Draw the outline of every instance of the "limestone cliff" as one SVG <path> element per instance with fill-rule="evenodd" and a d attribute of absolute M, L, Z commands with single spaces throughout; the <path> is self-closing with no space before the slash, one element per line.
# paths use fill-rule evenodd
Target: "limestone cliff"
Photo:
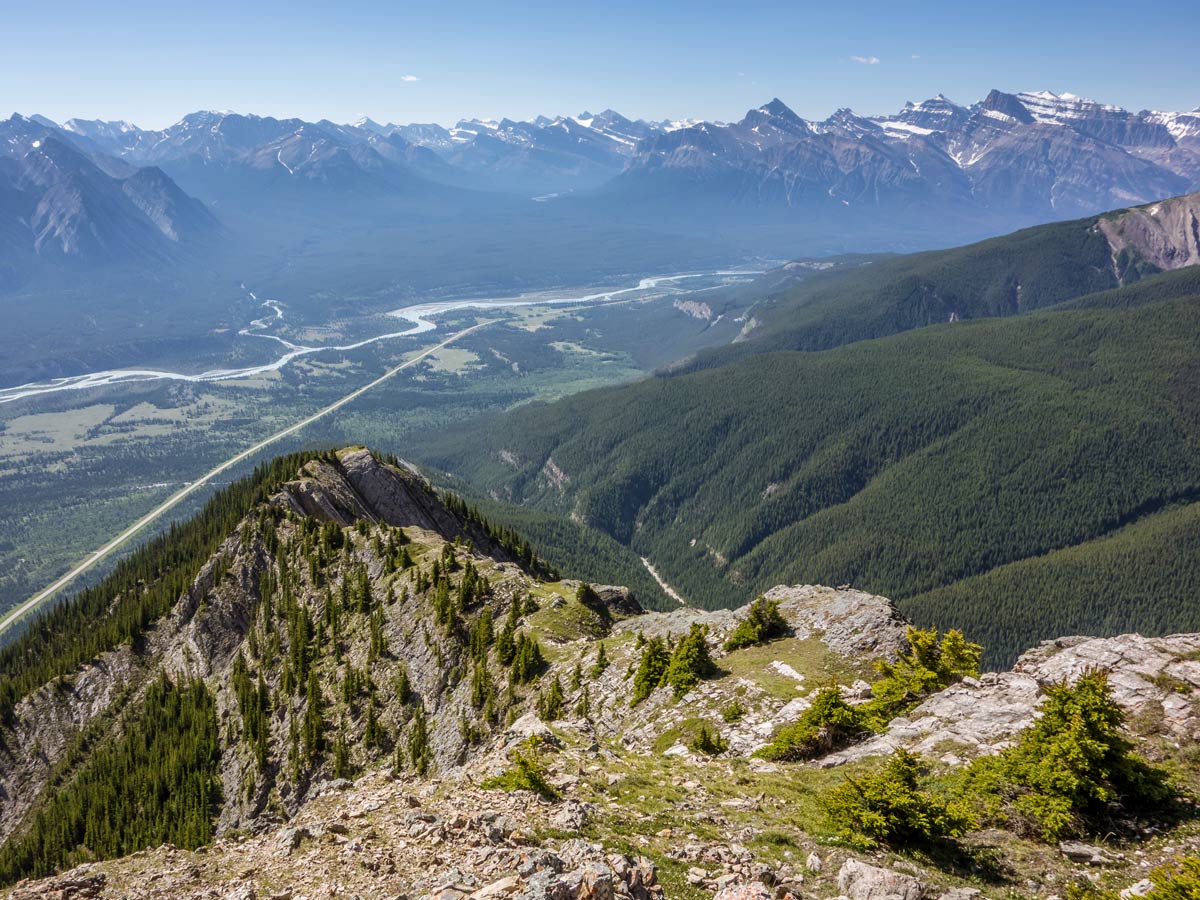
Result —
<path fill-rule="evenodd" d="M 1098 226 L 1109 242 L 1115 261 L 1122 253 L 1131 252 L 1162 270 L 1169 271 L 1200 263 L 1200 195 L 1195 193 L 1135 208 L 1110 216 L 1102 217 Z"/>

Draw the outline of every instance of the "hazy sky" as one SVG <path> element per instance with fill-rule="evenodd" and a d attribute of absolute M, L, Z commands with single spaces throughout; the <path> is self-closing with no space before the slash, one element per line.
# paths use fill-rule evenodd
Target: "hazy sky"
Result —
<path fill-rule="evenodd" d="M 1199 106 L 1200 3 L 1058 2 L 951 3 L 801 2 L 747 0 L 682 3 L 612 1 L 601 4 L 561 2 L 330 2 L 231 0 L 20 3 L 6 0 L 0 13 L 5 39 L 0 61 L 0 112 L 40 113 L 60 121 L 70 117 L 126 119 L 144 127 L 162 127 L 197 109 L 221 109 L 309 119 L 452 122 L 462 117 L 524 117 L 614 108 L 632 117 L 733 119 L 777 95 L 804 117 L 823 118 L 842 105 L 870 115 L 942 92 L 962 104 L 976 101 L 991 88 L 1067 91 L 1135 109 L 1190 109 Z"/>

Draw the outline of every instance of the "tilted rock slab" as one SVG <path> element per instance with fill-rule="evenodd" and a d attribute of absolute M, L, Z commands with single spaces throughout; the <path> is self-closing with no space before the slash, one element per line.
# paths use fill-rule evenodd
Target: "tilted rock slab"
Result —
<path fill-rule="evenodd" d="M 985 674 L 942 690 L 916 707 L 907 717 L 895 718 L 885 733 L 820 761 L 821 766 L 834 766 L 854 760 L 891 753 L 898 748 L 935 756 L 953 764 L 962 757 L 995 753 L 1010 745 L 1017 734 L 1034 723 L 1043 696 L 1041 687 L 1062 681 L 1073 682 L 1087 671 L 1098 670 L 1108 673 L 1114 699 L 1131 717 L 1155 723 L 1160 730 L 1184 740 L 1200 740 L 1200 634 L 1181 634 L 1158 638 L 1129 634 L 1111 638 L 1069 637 L 1045 642 L 1024 654 L 1011 671 Z"/>

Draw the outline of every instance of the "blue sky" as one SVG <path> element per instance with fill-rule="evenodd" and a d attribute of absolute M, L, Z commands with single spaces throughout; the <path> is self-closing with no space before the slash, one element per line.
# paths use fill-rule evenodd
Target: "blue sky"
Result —
<path fill-rule="evenodd" d="M 197 109 L 222 109 L 310 119 L 453 122 L 461 117 L 523 117 L 614 108 L 632 117 L 732 119 L 777 95 L 804 117 L 823 118 L 842 105 L 872 115 L 942 92 L 962 104 L 976 101 L 991 88 L 1068 91 L 1132 108 L 1189 109 L 1200 106 L 1200 78 L 1196 66 L 1200 4 L 1189 2 L 990 3 L 764 2 L 757 0 L 681 3 L 455 2 L 265 2 L 218 0 L 182 4 L 128 0 L 115 4 L 63 0 L 55 3 L 6 3 L 0 17 L 6 37 L 0 60 L 0 112 L 40 113 L 55 118 L 123 118 L 145 127 L 162 127 Z"/>

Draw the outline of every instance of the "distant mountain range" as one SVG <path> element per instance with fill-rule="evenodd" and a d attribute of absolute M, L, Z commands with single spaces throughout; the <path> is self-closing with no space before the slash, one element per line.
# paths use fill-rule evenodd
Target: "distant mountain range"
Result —
<path fill-rule="evenodd" d="M 382 125 L 364 117 L 351 125 L 214 112 L 194 112 L 164 130 L 144 130 L 128 123 L 73 119 L 59 125 L 41 116 L 14 116 L 0 126 L 0 263 L 22 255 L 94 258 L 165 257 L 214 233 L 219 226 L 204 205 L 282 223 L 300 217 L 321 224 L 332 209 L 347 223 L 373 227 L 456 205 L 468 209 L 504 202 L 554 201 L 570 193 L 569 211 L 587 221 L 625 218 L 683 230 L 764 222 L 829 235 L 887 238 L 912 229 L 912 245 L 986 234 L 1187 193 L 1200 187 L 1200 112 L 1133 112 L 1066 94 L 992 92 L 979 103 L 963 107 L 942 96 L 903 107 L 896 115 L 865 117 L 843 108 L 822 122 L 804 120 L 777 98 L 732 123 L 631 120 L 612 110 L 524 121 L 463 119 L 450 129 L 434 124 Z"/>
<path fill-rule="evenodd" d="M 571 190 L 598 186 L 621 172 L 643 139 L 692 123 L 632 121 L 611 110 L 598 114 L 516 121 L 463 120 L 448 129 L 436 124 L 382 125 L 364 117 L 351 125 L 200 111 L 161 131 L 146 131 L 124 122 L 70 119 L 61 128 L 105 153 L 140 164 L 238 166 L 325 183 L 393 183 L 402 170 L 436 181 L 476 188 L 525 192 Z"/>
<path fill-rule="evenodd" d="M 802 119 L 778 99 L 752 110 L 736 123 L 631 120 L 612 110 L 528 121 L 463 119 L 450 129 L 436 124 L 382 125 L 364 117 L 351 125 L 211 112 L 193 113 L 167 129 L 149 132 L 123 122 L 68 120 L 62 129 L 105 153 L 139 165 L 240 167 L 313 182 L 353 187 L 409 187 L 413 176 L 460 186 L 526 193 L 552 193 L 601 187 L 657 205 L 667 201 L 806 210 L 840 206 L 907 210 L 948 206 L 1058 219 L 1187 192 L 1200 185 L 1200 112 L 1133 112 L 1067 94 L 993 92 L 971 107 L 957 105 L 943 96 L 907 105 L 894 115 L 865 117 L 843 108 L 821 122 Z"/>
<path fill-rule="evenodd" d="M 221 226 L 203 203 L 183 192 L 162 170 L 152 166 L 139 166 L 101 154 L 89 153 L 44 119 L 14 116 L 0 125 L 0 287 L 37 259 L 48 262 L 170 262 L 220 235 Z"/>
<path fill-rule="evenodd" d="M 1090 214 L 1100 210 L 1185 193 L 1200 184 L 1200 113 L 1131 112 L 1069 95 L 1045 92 L 1014 94 L 992 91 L 983 101 L 965 108 L 941 96 L 905 107 L 893 116 L 863 117 L 843 108 L 821 123 L 803 120 L 778 99 L 748 113 L 740 122 L 724 125 L 705 123 L 657 135 L 643 142 L 611 189 L 630 196 L 661 199 L 669 196 L 749 207 L 812 211 L 842 208 L 916 215 L 944 210 L 998 216 L 1001 221 L 1049 220 Z"/>

